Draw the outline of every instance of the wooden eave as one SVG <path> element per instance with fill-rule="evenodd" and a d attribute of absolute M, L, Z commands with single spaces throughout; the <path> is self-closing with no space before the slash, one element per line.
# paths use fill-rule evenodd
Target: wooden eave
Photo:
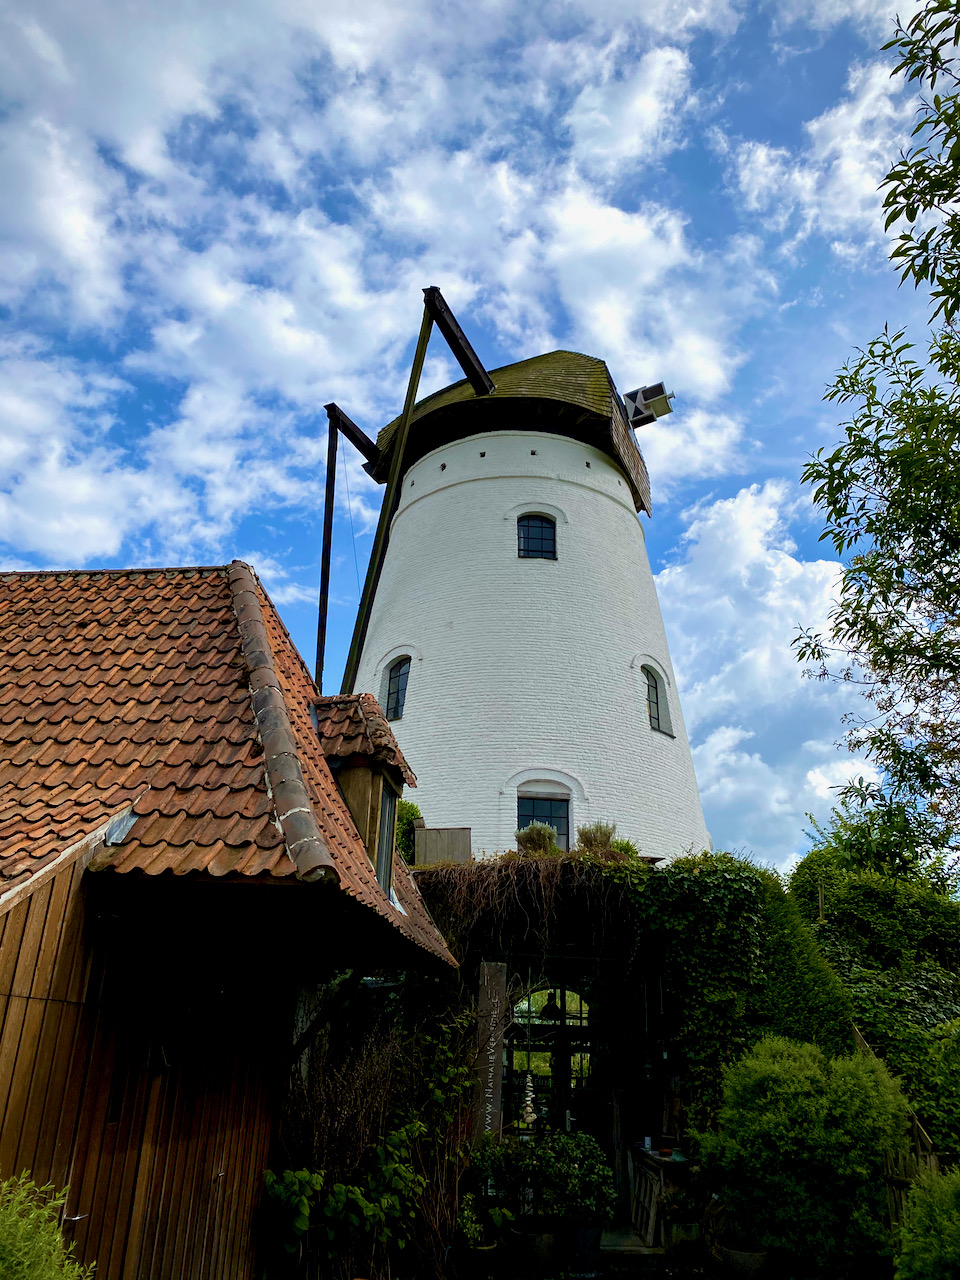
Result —
<path fill-rule="evenodd" d="M 553 352 L 490 372 L 497 387 L 492 394 L 478 397 L 465 378 L 420 401 L 415 407 L 403 465 L 404 472 L 426 454 L 453 441 L 489 431 L 541 431 L 576 439 L 600 449 L 616 462 L 628 480 L 636 510 L 651 513 L 650 483 L 646 465 L 627 420 L 621 401 L 604 362 L 579 353 Z M 386 480 L 390 467 L 398 419 L 385 426 L 378 436 L 379 458 L 365 468 L 380 484 Z"/>

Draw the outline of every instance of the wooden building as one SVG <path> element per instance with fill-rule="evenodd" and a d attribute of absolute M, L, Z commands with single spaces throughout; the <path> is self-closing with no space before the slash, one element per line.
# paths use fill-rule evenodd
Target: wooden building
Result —
<path fill-rule="evenodd" d="M 358 826 L 327 762 L 317 724 L 330 715 L 266 594 L 246 565 L 217 568 L 0 574 L 0 1049 L 0 1178 L 28 1169 L 37 1181 L 70 1186 L 63 1227 L 82 1262 L 96 1261 L 98 1280 L 241 1280 L 252 1273 L 256 1216 L 271 1139 L 291 1064 L 292 1030 L 299 998 L 335 971 L 453 963 L 394 847 L 387 821 L 371 821 L 370 796 L 414 781 L 374 700 L 362 704 L 371 751 L 349 753 L 353 793 L 367 796 Z"/>

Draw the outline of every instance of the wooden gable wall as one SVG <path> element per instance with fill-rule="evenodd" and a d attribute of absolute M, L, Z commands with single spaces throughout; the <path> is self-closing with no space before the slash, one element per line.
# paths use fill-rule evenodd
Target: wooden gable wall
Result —
<path fill-rule="evenodd" d="M 222 973 L 194 983 L 192 1007 L 180 1014 L 175 998 L 159 1009 L 155 975 L 138 981 L 139 968 L 148 958 L 130 953 L 123 974 L 115 974 L 117 957 L 99 941 L 98 908 L 79 864 L 65 869 L 0 918 L 0 1177 L 29 1170 L 36 1182 L 70 1186 L 63 1227 L 81 1262 L 97 1262 L 97 1280 L 247 1280 L 253 1265 L 252 1222 L 260 1199 L 279 1081 L 264 1044 L 277 1045 L 276 1010 L 259 1017 L 254 993 L 237 992 L 223 1005 Z"/>

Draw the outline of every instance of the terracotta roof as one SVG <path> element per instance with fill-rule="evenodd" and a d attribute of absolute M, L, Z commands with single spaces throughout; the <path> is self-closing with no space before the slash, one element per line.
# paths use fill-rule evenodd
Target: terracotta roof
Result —
<path fill-rule="evenodd" d="M 25 883 L 116 815 L 131 812 L 132 826 L 112 829 L 118 843 L 99 847 L 89 867 L 131 873 L 312 879 L 327 875 L 421 946 L 450 957 L 399 859 L 394 884 L 402 911 L 384 893 L 324 758 L 309 714 L 318 692 L 274 608 L 248 567 L 235 561 L 232 567 L 0 574 L 0 658 L 6 678 L 0 686 L 0 894 Z"/>
<path fill-rule="evenodd" d="M 416 787 L 416 778 L 401 751 L 394 735 L 378 702 L 371 693 L 321 696 L 315 700 L 318 722 L 318 732 L 325 757 L 345 759 L 359 756 L 392 766 L 400 772 L 407 785 Z"/>

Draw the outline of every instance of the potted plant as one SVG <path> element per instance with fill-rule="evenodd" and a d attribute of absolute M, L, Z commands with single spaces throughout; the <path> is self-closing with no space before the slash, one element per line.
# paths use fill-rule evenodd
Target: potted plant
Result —
<path fill-rule="evenodd" d="M 611 1220 L 615 1201 L 612 1173 L 597 1142 L 585 1134 L 555 1134 L 547 1131 L 531 1140 L 508 1139 L 490 1151 L 488 1166 L 498 1200 L 514 1217 L 513 1237 L 524 1268 L 534 1274 L 546 1272 L 555 1257 L 558 1238 L 565 1237 L 574 1254 L 573 1275 L 592 1275 L 598 1271 L 600 1238 L 604 1227 Z"/>
<path fill-rule="evenodd" d="M 512 1219 L 512 1214 L 494 1203 L 484 1203 L 489 1197 L 480 1197 L 468 1191 L 460 1200 L 457 1218 L 457 1226 L 461 1243 L 458 1273 L 467 1280 L 487 1280 L 496 1266 L 496 1255 L 500 1234 L 505 1223 Z"/>

